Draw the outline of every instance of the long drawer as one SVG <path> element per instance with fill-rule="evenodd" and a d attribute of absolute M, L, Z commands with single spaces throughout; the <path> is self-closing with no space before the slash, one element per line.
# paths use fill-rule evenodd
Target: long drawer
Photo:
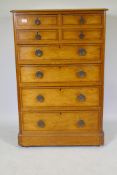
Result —
<path fill-rule="evenodd" d="M 48 87 L 44 88 L 39 87 L 37 88 L 23 88 L 21 92 L 22 103 L 22 107 L 24 108 L 28 108 L 33 107 L 31 108 L 42 107 L 78 107 L 85 107 L 85 106 L 89 107 L 93 106 L 94 107 L 99 107 L 100 105 L 100 87 L 76 87 L 66 88 L 68 87 L 62 88 L 53 88 L 55 87 L 47 88 Z"/>
<path fill-rule="evenodd" d="M 26 131 L 70 131 L 72 130 L 80 132 L 85 132 L 88 130 L 94 131 L 99 130 L 100 124 L 100 113 L 97 111 L 81 111 L 63 112 L 59 111 L 61 112 L 53 112 L 55 113 L 49 112 L 38 112 L 40 113 L 25 112 L 22 114 L 23 130 Z"/>
<path fill-rule="evenodd" d="M 101 45 L 60 45 L 62 46 L 54 45 L 38 45 L 34 46 L 24 45 L 19 45 L 17 48 L 17 56 L 19 61 L 32 61 L 36 62 L 37 61 L 39 63 L 44 60 L 73 60 L 82 62 L 82 61 L 86 62 L 95 61 L 101 61 L 102 57 L 102 49 L 103 49 Z"/>
<path fill-rule="evenodd" d="M 100 65 L 86 64 L 81 64 L 77 65 L 66 65 L 58 66 L 60 65 L 48 66 L 21 66 L 21 78 L 20 78 L 22 83 L 32 83 L 36 82 L 39 83 L 43 82 L 52 83 L 61 82 L 59 83 L 65 82 L 63 83 L 70 82 L 68 83 L 76 82 L 80 82 L 78 83 L 85 82 L 101 82 L 101 69 Z"/>

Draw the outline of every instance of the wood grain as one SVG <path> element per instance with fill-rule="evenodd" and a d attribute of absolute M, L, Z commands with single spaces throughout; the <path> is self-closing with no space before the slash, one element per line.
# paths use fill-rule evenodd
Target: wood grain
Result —
<path fill-rule="evenodd" d="M 45 43 L 48 42 L 52 42 L 52 41 L 56 42 L 58 39 L 58 31 L 56 30 L 48 30 L 50 31 L 46 30 L 18 30 L 17 33 L 17 42 L 20 43 L 24 43 L 28 44 L 28 42 L 33 43 L 31 44 L 36 43 L 37 43 L 37 44 L 45 42 Z M 41 37 L 41 39 L 37 40 L 36 38 L 37 32 Z"/>
<path fill-rule="evenodd" d="M 86 62 L 95 61 L 99 61 L 101 60 L 101 56 L 102 46 L 98 45 L 61 45 L 59 48 L 59 45 L 47 45 L 49 46 L 43 45 L 32 46 L 26 45 L 19 45 L 18 47 L 18 51 L 17 56 L 19 61 L 21 60 L 25 60 L 29 61 L 31 60 L 36 62 L 37 60 L 38 64 L 42 61 L 47 60 L 51 61 L 52 60 L 59 60 L 59 63 L 62 60 L 73 60 L 82 62 L 82 61 Z M 39 57 L 35 55 L 35 51 L 37 50 L 41 50 L 43 54 Z M 85 55 L 80 55 L 79 51 L 80 51 L 81 47 L 83 49 L 85 49 L 86 53 Z"/>
<path fill-rule="evenodd" d="M 99 97 L 100 89 L 97 87 L 93 87 L 89 88 L 85 87 L 81 87 L 79 88 L 49 88 L 27 89 L 22 89 L 22 104 L 23 108 L 32 107 L 38 107 L 45 106 L 49 107 L 54 106 L 64 107 L 71 106 L 99 106 L 100 104 Z M 86 99 L 87 100 L 81 101 L 77 99 L 80 94 L 84 95 Z M 44 97 L 44 101 L 43 102 L 39 102 L 36 97 L 40 95 Z"/>
<path fill-rule="evenodd" d="M 100 69 L 101 69 L 99 65 L 94 65 L 88 64 L 90 65 L 83 65 L 81 64 L 76 66 L 72 65 L 62 66 L 22 66 L 21 69 L 21 82 L 24 83 L 42 82 L 49 83 L 56 82 L 60 83 L 72 82 L 97 82 L 101 81 L 101 73 Z M 38 75 L 39 73 L 40 77 Z"/>
<path fill-rule="evenodd" d="M 23 113 L 23 130 L 26 131 L 63 131 L 75 130 L 79 132 L 85 132 L 90 130 L 93 131 L 99 130 L 99 125 L 100 117 L 98 112 L 96 111 L 81 111 L 79 112 L 71 112 L 48 113 Z M 44 122 L 45 124 L 45 126 L 44 127 L 40 127 L 38 124 L 38 123 L 40 120 Z M 82 120 L 84 121 L 84 125 L 82 126 L 78 125 L 79 120 L 80 121 Z"/>
<path fill-rule="evenodd" d="M 46 27 L 50 26 L 50 27 L 58 25 L 58 16 L 56 15 L 28 15 L 24 14 L 26 15 L 16 15 L 16 27 L 22 29 L 30 29 L 28 28 L 32 29 L 30 28 L 34 29 L 42 27 Z M 37 23 L 35 21 L 38 19 L 39 20 L 39 24 L 35 24 Z"/>
<path fill-rule="evenodd" d="M 24 146 L 79 146 L 96 146 L 103 145 L 104 143 L 104 136 L 103 132 L 96 133 L 92 132 L 94 133 L 80 134 L 63 134 L 55 135 L 57 134 L 49 135 L 23 135 L 19 134 L 18 139 L 19 145 Z"/>
<path fill-rule="evenodd" d="M 103 31 L 99 30 L 93 30 L 89 29 L 91 30 L 87 29 L 89 30 L 84 29 L 86 30 L 81 29 L 83 30 L 73 29 L 65 29 L 67 30 L 63 30 L 62 33 L 62 40 L 65 42 L 71 42 L 69 41 L 76 43 L 74 42 L 83 43 L 92 43 L 96 42 L 94 43 L 99 43 L 103 42 Z M 84 36 L 85 37 L 81 39 L 80 36 L 80 34 L 83 34 Z"/>
<path fill-rule="evenodd" d="M 62 24 L 65 25 L 80 25 L 81 26 L 86 25 L 90 25 L 88 26 L 89 28 L 91 24 L 92 25 L 94 26 L 95 25 L 102 25 L 102 16 L 100 15 L 94 14 L 90 15 L 92 14 L 88 15 L 86 14 L 85 16 L 84 14 L 78 15 L 70 14 L 68 15 L 62 15 Z M 83 18 L 84 22 L 83 20 L 83 23 L 80 23 L 81 18 Z"/>
<path fill-rule="evenodd" d="M 93 9 L 43 10 L 13 10 L 14 33 L 17 80 L 18 101 L 19 119 L 19 130 L 18 141 L 21 146 L 45 146 L 92 145 L 101 145 L 104 143 L 103 122 L 103 108 L 104 74 L 104 57 L 105 43 L 106 13 L 107 9 Z M 83 128 L 79 128 L 78 121 L 83 120 L 85 124 Z M 85 71 L 85 76 L 83 77 L 77 76 L 79 71 Z M 39 120 L 44 121 L 44 128 L 39 128 Z M 43 74 L 42 78 L 35 76 L 38 71 L 42 72 Z M 39 56 L 36 55 L 36 50 L 40 50 L 42 54 Z M 38 96 L 41 95 L 43 100 L 40 103 Z M 38 26 L 34 21 L 38 19 L 40 22 Z M 41 36 L 40 40 L 35 38 L 37 34 Z M 84 101 L 80 96 L 84 96 Z"/>

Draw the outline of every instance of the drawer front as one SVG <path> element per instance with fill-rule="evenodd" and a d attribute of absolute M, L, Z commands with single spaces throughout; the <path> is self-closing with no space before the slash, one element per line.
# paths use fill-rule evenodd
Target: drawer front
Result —
<path fill-rule="evenodd" d="M 99 106 L 100 89 L 97 87 L 74 87 L 70 88 L 48 88 L 22 89 L 22 107 L 26 108 L 27 107 L 53 107 L 61 107 L 80 106 Z"/>
<path fill-rule="evenodd" d="M 62 45 L 61 47 L 57 46 L 53 46 L 48 45 L 50 46 L 18 46 L 17 52 L 18 50 L 18 54 L 17 56 L 19 60 L 32 60 L 36 61 L 52 59 L 50 60 L 64 60 L 62 59 L 69 60 L 92 61 L 100 60 L 101 59 L 102 47 L 97 45 Z"/>
<path fill-rule="evenodd" d="M 88 30 L 90 29 L 86 30 L 70 29 L 66 29 L 68 30 L 63 30 L 62 33 L 62 40 L 68 42 L 66 41 L 70 42 L 87 43 L 93 42 L 94 43 L 99 43 L 103 41 L 103 34 L 102 30 L 95 30 L 97 29 L 91 30 L 92 29 Z"/>
<path fill-rule="evenodd" d="M 36 44 L 35 43 L 39 44 L 38 43 L 46 42 L 44 43 L 49 42 L 54 42 L 58 40 L 58 31 L 56 30 L 18 30 L 17 33 L 17 42 L 21 43 L 25 43 L 27 44 L 32 43 Z"/>
<path fill-rule="evenodd" d="M 58 25 L 58 16 L 56 15 L 16 15 L 16 27 L 21 28 L 28 29 L 33 28 L 48 27 L 54 26 Z"/>
<path fill-rule="evenodd" d="M 56 113 L 58 112 L 52 113 L 45 113 L 47 112 L 41 113 L 23 113 L 23 130 L 26 131 L 68 131 L 72 130 L 80 132 L 78 131 L 94 130 L 99 130 L 99 125 L 100 119 L 99 112 L 97 111 L 81 111 L 75 112 L 71 111 L 73 112 L 62 112 Z"/>
<path fill-rule="evenodd" d="M 40 82 L 50 83 L 48 82 L 61 82 L 59 83 L 66 82 L 96 82 L 100 81 L 101 76 L 100 73 L 100 66 L 98 65 L 90 65 L 92 64 L 86 65 L 84 65 L 80 64 L 82 65 L 72 66 L 74 65 L 66 66 L 34 66 L 22 66 L 21 69 L 21 82 L 26 83 L 37 82 L 41 83 Z"/>
<path fill-rule="evenodd" d="M 62 24 L 65 25 L 78 25 L 82 27 L 86 25 L 89 27 L 94 26 L 95 28 L 95 25 L 102 25 L 102 20 L 103 20 L 101 15 L 99 14 L 100 15 L 96 14 L 91 14 L 89 15 L 85 14 L 87 15 L 83 14 L 75 14 L 77 15 L 73 14 L 70 14 L 66 15 L 62 15 Z"/>

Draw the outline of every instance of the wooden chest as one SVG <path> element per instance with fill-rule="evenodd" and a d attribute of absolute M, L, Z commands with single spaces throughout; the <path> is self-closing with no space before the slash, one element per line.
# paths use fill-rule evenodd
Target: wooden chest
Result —
<path fill-rule="evenodd" d="M 103 100 L 104 78 L 104 60 L 105 38 L 105 27 L 106 9 L 84 9 L 80 10 L 13 10 L 14 31 L 16 58 L 17 88 L 18 92 L 19 124 L 19 134 L 18 138 L 20 146 L 41 146 L 74 145 L 101 145 L 104 143 L 103 122 Z"/>

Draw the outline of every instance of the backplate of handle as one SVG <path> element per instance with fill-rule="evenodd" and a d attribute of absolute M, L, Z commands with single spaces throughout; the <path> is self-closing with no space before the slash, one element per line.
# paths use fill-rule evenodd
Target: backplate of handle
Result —
<path fill-rule="evenodd" d="M 41 57 L 43 55 L 43 51 L 42 51 L 38 49 L 36 51 L 35 49 L 35 54 L 37 57 Z"/>
<path fill-rule="evenodd" d="M 85 126 L 85 124 L 84 120 L 78 120 L 76 124 L 78 128 L 79 126 L 81 128 Z"/>
<path fill-rule="evenodd" d="M 41 95 L 39 95 L 36 97 L 38 102 L 44 102 L 44 97 Z"/>
<path fill-rule="evenodd" d="M 85 73 L 82 69 L 81 71 L 76 72 L 77 77 L 82 78 L 86 77 L 86 71 Z"/>
<path fill-rule="evenodd" d="M 79 22 L 81 25 L 84 24 L 85 24 L 85 20 L 83 16 L 81 16 Z"/>
<path fill-rule="evenodd" d="M 84 94 L 80 94 L 77 96 L 77 100 L 81 102 L 83 102 L 87 99 L 86 98 Z"/>
<path fill-rule="evenodd" d="M 35 36 L 36 41 L 37 40 L 41 40 L 41 36 L 38 31 Z"/>
<path fill-rule="evenodd" d="M 40 25 L 41 23 L 41 21 L 37 18 L 35 21 L 36 26 L 37 25 Z"/>
<path fill-rule="evenodd" d="M 79 37 L 80 39 L 84 39 L 85 35 L 85 34 L 81 31 L 79 35 Z"/>
<path fill-rule="evenodd" d="M 43 78 L 44 75 L 43 72 L 39 71 L 38 70 L 35 74 L 36 77 L 39 78 Z"/>
<path fill-rule="evenodd" d="M 45 127 L 45 122 L 43 120 L 39 120 L 37 123 L 38 127 L 43 128 Z"/>
<path fill-rule="evenodd" d="M 78 53 L 80 56 L 85 56 L 87 53 L 85 49 L 83 48 L 79 48 Z"/>

